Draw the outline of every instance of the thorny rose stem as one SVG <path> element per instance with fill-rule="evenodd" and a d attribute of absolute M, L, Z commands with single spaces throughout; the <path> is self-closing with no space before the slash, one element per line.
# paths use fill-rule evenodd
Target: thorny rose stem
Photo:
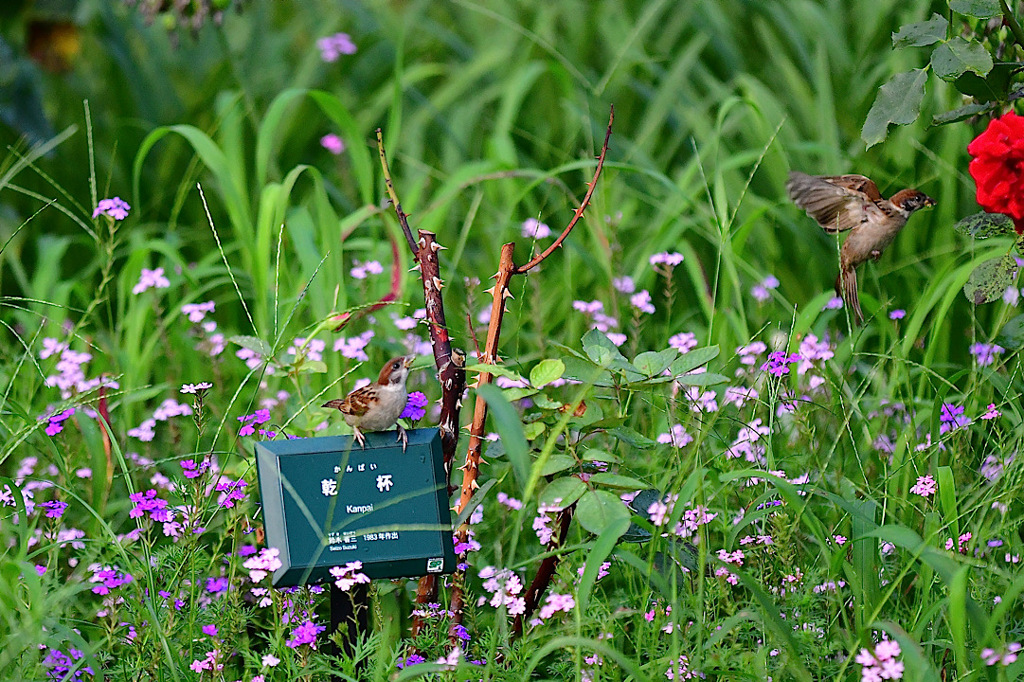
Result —
<path fill-rule="evenodd" d="M 451 486 L 451 469 L 458 441 L 461 401 L 466 382 L 464 351 L 452 349 L 447 327 L 441 290 L 444 285 L 440 277 L 438 253 L 443 249 L 432 232 L 420 229 L 418 241 L 413 239 L 407 216 L 402 209 L 395 191 L 383 143 L 381 129 L 376 129 L 378 148 L 389 198 L 395 209 L 402 230 L 417 262 L 423 284 L 426 315 L 439 381 L 442 388 L 440 430 L 445 469 L 448 474 L 448 493 L 454 492 Z M 437 576 L 429 575 L 419 580 L 416 600 L 419 605 L 437 601 L 438 587 Z M 417 616 L 413 619 L 412 634 L 417 635 L 423 626 L 422 619 Z"/>
<path fill-rule="evenodd" d="M 464 386 L 465 371 L 453 366 L 450 342 L 444 322 L 443 305 L 440 290 L 443 284 L 433 269 L 428 277 L 427 261 L 433 259 L 432 267 L 437 268 L 437 250 L 442 247 L 432 241 L 433 233 L 421 231 L 418 248 L 396 194 L 388 167 L 380 129 L 377 129 L 378 148 L 384 170 L 386 186 L 403 230 L 417 259 L 422 275 L 436 363 L 439 369 L 443 395 L 449 395 L 443 374 L 445 369 L 461 374 Z M 516 266 L 513 259 L 514 243 L 506 243 L 501 248 L 498 271 L 493 277 L 497 283 L 488 291 L 492 296 L 492 312 L 481 363 L 496 364 L 502 317 L 506 308 L 505 299 L 510 298 L 509 284 L 513 275 L 524 274 L 541 263 L 559 247 L 582 216 L 593 195 L 605 161 L 614 118 L 614 108 L 611 106 L 607 129 L 592 180 L 588 184 L 588 190 L 567 226 L 550 246 L 523 266 Z M 466 461 L 460 469 L 463 473 L 460 498 L 455 507 L 456 514 L 462 511 L 479 485 L 477 481 L 481 459 L 481 449 L 487 413 L 486 401 L 477 395 Z M 462 623 L 464 600 L 462 588 L 464 573 L 458 570 L 453 581 L 451 598 L 452 626 Z M 426 577 L 420 580 L 416 603 L 436 600 L 437 582 Z M 462 387 L 451 401 L 454 408 L 453 420 L 448 422 L 443 408 L 441 417 L 442 438 L 446 428 L 458 423 Z M 554 572 L 552 567 L 546 567 L 550 574 L 545 579 L 540 574 L 531 584 L 535 600 L 539 599 Z M 475 388 L 488 383 L 494 378 L 489 372 L 480 372 Z M 458 544 L 465 543 L 469 527 L 464 523 L 457 531 Z M 414 636 L 420 631 L 422 623 L 418 618 L 413 627 Z M 453 430 L 451 452 L 457 442 L 457 431 Z M 436 317 L 431 317 L 431 300 L 434 304 Z M 453 645 L 458 643 L 457 637 L 451 634 Z M 442 407 L 449 403 L 443 396 Z"/>

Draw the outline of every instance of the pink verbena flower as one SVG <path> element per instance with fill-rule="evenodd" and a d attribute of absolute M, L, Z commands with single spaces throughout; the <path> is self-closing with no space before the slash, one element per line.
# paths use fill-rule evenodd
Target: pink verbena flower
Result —
<path fill-rule="evenodd" d="M 92 215 L 94 219 L 101 215 L 106 215 L 116 220 L 123 220 L 127 217 L 131 207 L 124 201 L 118 197 L 100 200 Z"/>

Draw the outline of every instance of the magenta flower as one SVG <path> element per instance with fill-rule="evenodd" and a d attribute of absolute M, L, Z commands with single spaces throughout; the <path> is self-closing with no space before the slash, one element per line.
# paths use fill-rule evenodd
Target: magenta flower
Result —
<path fill-rule="evenodd" d="M 654 254 L 648 259 L 651 266 L 664 265 L 673 268 L 678 265 L 681 264 L 684 259 L 683 255 L 677 252 L 664 252 Z"/>
<path fill-rule="evenodd" d="M 676 334 L 669 338 L 669 346 L 675 349 L 682 354 L 687 353 L 697 346 L 698 342 L 695 334 L 690 332 L 685 332 Z"/>
<path fill-rule="evenodd" d="M 635 289 L 635 284 L 632 278 L 628 276 L 613 278 L 612 283 L 614 288 L 621 293 L 630 294 L 634 293 Z"/>
<path fill-rule="evenodd" d="M 153 270 L 142 269 L 139 281 L 132 289 L 132 293 L 137 295 L 151 288 L 161 289 L 170 287 L 170 282 L 164 275 L 164 268 L 160 267 Z"/>
<path fill-rule="evenodd" d="M 292 632 L 292 638 L 285 643 L 293 649 L 303 645 L 309 645 L 312 649 L 316 649 L 316 636 L 327 628 L 316 624 L 310 620 L 306 620 L 295 628 Z"/>
<path fill-rule="evenodd" d="M 183 384 L 180 390 L 180 393 L 185 394 L 190 394 L 194 395 L 204 393 L 211 388 L 213 384 L 209 382 L 201 382 L 197 384 Z"/>
<path fill-rule="evenodd" d="M 349 55 L 354 54 L 357 50 L 356 46 L 349 35 L 345 33 L 337 33 L 333 35 L 318 39 L 316 45 L 320 51 L 322 60 L 329 63 L 337 61 L 341 55 Z"/>
<path fill-rule="evenodd" d="M 346 147 L 344 142 L 338 135 L 332 134 L 327 134 L 320 138 L 320 145 L 333 155 L 339 155 L 344 152 Z"/>
<path fill-rule="evenodd" d="M 889 312 L 889 318 L 892 320 L 899 320 L 904 318 L 906 314 L 906 311 L 902 309 L 895 309 Z"/>
<path fill-rule="evenodd" d="M 330 568 L 329 571 L 334 580 L 335 586 L 342 591 L 347 592 L 357 584 L 369 584 L 372 580 L 361 571 L 363 564 L 359 561 L 347 562 L 345 566 L 335 566 Z"/>
<path fill-rule="evenodd" d="M 382 264 L 378 261 L 373 260 L 362 263 L 355 259 L 353 267 L 350 271 L 350 275 L 356 279 L 365 279 L 370 275 L 375 275 L 382 274 L 384 270 Z"/>
<path fill-rule="evenodd" d="M 964 428 L 973 422 L 971 419 L 964 415 L 964 407 L 955 405 L 950 403 L 945 403 L 941 406 L 940 413 L 940 434 L 944 434 L 951 431 Z"/>
<path fill-rule="evenodd" d="M 1006 351 L 1005 349 L 997 344 L 975 343 L 970 346 L 969 350 L 972 355 L 974 355 L 978 366 L 990 366 L 994 361 L 996 356 Z"/>
<path fill-rule="evenodd" d="M 928 497 L 935 493 L 937 489 L 937 483 L 931 475 L 927 475 L 918 477 L 915 485 L 911 488 L 910 492 L 924 497 Z"/>
<path fill-rule="evenodd" d="M 422 392 L 414 391 L 409 394 L 406 405 L 400 417 L 413 421 L 417 421 L 425 415 L 425 408 L 428 403 L 428 399 Z"/>
<path fill-rule="evenodd" d="M 181 306 L 182 313 L 186 315 L 190 321 L 197 324 L 203 321 L 206 315 L 215 311 L 215 305 L 214 301 L 208 301 L 203 303 L 185 304 Z"/>
<path fill-rule="evenodd" d="M 221 507 L 228 508 L 234 507 L 236 502 L 243 501 L 246 497 L 245 487 L 248 485 L 244 479 L 233 481 L 225 476 L 217 483 L 216 490 L 222 494 L 218 500 L 218 503 Z"/>
<path fill-rule="evenodd" d="M 257 583 L 264 579 L 266 576 L 280 568 L 283 564 L 280 559 L 280 550 L 273 548 L 263 548 L 259 555 L 251 557 L 243 563 L 243 567 L 249 570 L 249 577 L 252 582 Z"/>
<path fill-rule="evenodd" d="M 124 201 L 118 197 L 100 200 L 92 215 L 94 219 L 101 215 L 106 215 L 116 220 L 123 220 L 127 217 L 131 207 Z"/>
<path fill-rule="evenodd" d="M 59 433 L 63 430 L 63 422 L 65 421 L 75 414 L 75 408 L 69 408 L 61 412 L 51 415 L 48 419 L 48 424 L 44 432 L 49 436 L 53 436 Z"/>
<path fill-rule="evenodd" d="M 773 275 L 768 275 L 766 278 L 751 288 L 750 292 L 753 298 L 759 302 L 764 302 L 770 299 L 772 290 L 776 289 L 780 283 L 778 279 Z"/>
<path fill-rule="evenodd" d="M 655 308 L 652 303 L 651 295 L 647 290 L 643 290 L 630 297 L 630 302 L 633 307 L 641 313 L 652 314 L 655 312 Z"/>
<path fill-rule="evenodd" d="M 53 501 L 44 502 L 38 505 L 47 510 L 45 516 L 48 518 L 59 519 L 68 507 L 68 503 L 55 500 Z"/>
<path fill-rule="evenodd" d="M 533 218 L 528 218 L 522 224 L 521 229 L 521 233 L 524 238 L 535 239 L 544 239 L 550 237 L 552 232 L 549 226 Z"/>
<path fill-rule="evenodd" d="M 789 355 L 782 351 L 772 351 L 768 357 L 768 361 L 761 365 L 761 369 L 777 377 L 783 376 L 789 373 L 790 369 L 789 365 L 795 364 L 802 359 L 800 354 L 796 353 Z"/>

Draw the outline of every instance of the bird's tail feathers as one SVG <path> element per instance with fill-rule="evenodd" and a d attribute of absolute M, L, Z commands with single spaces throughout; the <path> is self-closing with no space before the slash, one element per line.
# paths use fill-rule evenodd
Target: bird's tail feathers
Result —
<path fill-rule="evenodd" d="M 856 273 L 855 269 L 851 268 L 848 270 L 841 270 L 837 278 L 835 287 L 837 294 L 841 296 L 846 304 L 853 314 L 857 325 L 863 325 L 864 321 L 864 317 L 859 304 L 859 300 Z"/>

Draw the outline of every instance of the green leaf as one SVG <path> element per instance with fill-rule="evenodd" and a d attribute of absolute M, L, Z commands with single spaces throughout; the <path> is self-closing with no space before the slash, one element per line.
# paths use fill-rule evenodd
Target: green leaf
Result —
<path fill-rule="evenodd" d="M 477 394 L 486 401 L 516 478 L 521 489 L 525 488 L 529 477 L 530 463 L 528 453 L 528 445 L 523 430 L 523 426 L 517 412 L 503 394 L 501 389 L 492 384 L 486 384 L 477 388 Z"/>
<path fill-rule="evenodd" d="M 537 388 L 542 387 L 562 377 L 565 370 L 565 365 L 561 360 L 555 359 L 544 359 L 531 370 L 529 380 L 531 385 Z"/>
<path fill-rule="evenodd" d="M 635 369 L 627 360 L 611 340 L 604 334 L 598 330 L 592 329 L 583 336 L 582 343 L 584 351 L 591 360 L 603 367 L 626 370 L 632 370 L 635 374 Z"/>
<path fill-rule="evenodd" d="M 546 486 L 539 496 L 538 504 L 549 506 L 557 505 L 564 508 L 576 502 L 587 490 L 587 486 L 578 478 L 574 476 L 566 476 L 554 480 Z"/>
<path fill-rule="evenodd" d="M 604 450 L 596 449 L 586 449 L 579 455 L 583 461 L 593 462 L 616 463 L 621 460 L 618 456 Z"/>
<path fill-rule="evenodd" d="M 989 18 L 1001 15 L 1001 9 L 999 0 L 950 0 L 949 4 L 949 8 L 956 13 L 977 18 Z"/>
<path fill-rule="evenodd" d="M 306 360 L 299 366 L 298 371 L 301 373 L 321 373 L 319 374 L 327 373 L 328 369 L 327 365 L 322 361 L 310 360 Z"/>
<path fill-rule="evenodd" d="M 628 427 L 617 427 L 608 431 L 613 437 L 626 443 L 626 444 L 639 449 L 651 449 L 658 444 L 653 440 Z"/>
<path fill-rule="evenodd" d="M 512 387 L 510 388 L 502 389 L 505 396 L 508 401 L 513 402 L 535 395 L 539 390 L 531 387 Z"/>
<path fill-rule="evenodd" d="M 637 479 L 621 475 L 608 473 L 597 473 L 591 476 L 589 482 L 596 485 L 632 491 L 637 491 L 645 489 L 645 483 Z"/>
<path fill-rule="evenodd" d="M 599 386 L 607 386 L 611 385 L 611 374 L 588 359 L 579 358 L 571 355 L 563 357 L 563 362 L 565 366 L 564 377 L 586 383 L 593 383 Z"/>
<path fill-rule="evenodd" d="M 904 25 L 897 32 L 892 34 L 893 48 L 916 47 L 930 45 L 940 41 L 945 40 L 948 27 L 948 20 L 935 12 L 928 21 Z"/>
<path fill-rule="evenodd" d="M 539 437 L 546 430 L 546 425 L 541 421 L 537 421 L 524 425 L 524 434 L 528 441 L 532 441 Z"/>
<path fill-rule="evenodd" d="M 672 348 L 661 351 L 649 351 L 641 353 L 634 358 L 633 365 L 640 373 L 648 377 L 658 376 L 670 366 L 678 357 L 678 351 Z"/>
<path fill-rule="evenodd" d="M 911 71 L 896 74 L 888 82 L 881 86 L 865 121 L 861 134 L 862 140 L 870 147 L 881 142 L 886 138 L 889 124 L 906 125 L 912 123 L 918 118 L 925 91 L 924 87 L 927 80 L 927 72 L 923 69 L 915 69 Z"/>
<path fill-rule="evenodd" d="M 254 352 L 265 358 L 272 354 L 272 348 L 267 342 L 260 338 L 251 336 L 237 335 L 229 338 L 229 341 L 244 348 Z"/>
<path fill-rule="evenodd" d="M 494 376 L 500 376 L 508 378 L 515 381 L 526 381 L 521 375 L 513 370 L 503 365 L 495 365 L 483 363 L 478 363 L 465 367 L 466 371 L 473 372 L 488 373 Z"/>
<path fill-rule="evenodd" d="M 670 370 L 674 376 L 685 374 L 707 363 L 719 355 L 719 347 L 716 345 L 703 348 L 691 350 L 690 352 L 681 355 L 670 365 Z"/>
<path fill-rule="evenodd" d="M 720 374 L 704 372 L 695 374 L 686 374 L 675 378 L 676 382 L 682 385 L 699 386 L 707 386 L 719 384 L 727 382 L 728 378 Z"/>
<path fill-rule="evenodd" d="M 980 103 L 993 103 L 998 106 L 1005 102 L 1009 97 L 1011 79 L 1019 68 L 1018 64 L 1001 62 L 994 65 L 989 73 L 984 78 L 970 71 L 964 73 L 954 81 L 955 88 L 963 94 L 973 97 Z"/>
<path fill-rule="evenodd" d="M 987 303 L 1000 299 L 1007 288 L 1012 284 L 1017 269 L 1016 260 L 1012 256 L 1006 255 L 1001 257 L 985 261 L 973 270 L 963 288 L 964 295 L 976 305 Z"/>
<path fill-rule="evenodd" d="M 1019 350 L 1024 348 L 1024 314 L 1011 318 L 1003 327 L 996 338 L 996 343 L 1001 346 L 1009 350 Z"/>
<path fill-rule="evenodd" d="M 609 492 L 601 490 L 589 490 L 579 500 L 576 510 L 576 518 L 583 528 L 596 535 L 614 534 L 615 538 L 621 536 L 628 528 L 630 524 L 630 513 L 619 497 Z"/>
<path fill-rule="evenodd" d="M 963 218 L 954 225 L 954 230 L 969 237 L 976 239 L 984 239 L 996 236 L 1004 236 L 1015 235 L 1014 225 L 1011 217 L 998 213 L 991 213 L 981 212 Z"/>
<path fill-rule="evenodd" d="M 576 465 L 576 460 L 571 456 L 563 454 L 551 454 L 542 468 L 541 472 L 541 476 L 548 476 L 568 469 Z"/>
<path fill-rule="evenodd" d="M 990 103 L 983 104 L 977 103 L 971 103 L 961 107 L 932 116 L 932 126 L 939 126 L 962 121 L 974 116 L 988 111 L 994 108 L 996 104 Z"/>
<path fill-rule="evenodd" d="M 932 54 L 931 63 L 934 71 L 942 80 L 952 81 L 966 72 L 972 72 L 981 77 L 986 76 L 993 67 L 992 57 L 986 49 L 979 43 L 975 41 L 968 41 L 958 36 L 935 48 Z"/>

